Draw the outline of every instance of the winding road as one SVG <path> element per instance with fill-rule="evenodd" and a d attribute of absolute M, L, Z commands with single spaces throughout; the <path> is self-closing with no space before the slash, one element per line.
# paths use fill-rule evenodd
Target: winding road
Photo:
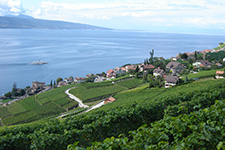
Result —
<path fill-rule="evenodd" d="M 75 88 L 77 87 L 74 87 L 67 89 L 65 92 L 70 98 L 78 102 L 79 107 L 86 108 L 90 107 L 88 106 L 84 104 L 83 104 L 82 100 L 81 100 L 77 97 L 70 93 L 69 92 L 70 90 Z M 104 105 L 105 101 L 101 101 L 101 102 L 97 104 L 82 112 L 81 113 L 89 112 L 90 111 L 97 108 L 102 107 L 100 106 Z M 72 112 L 64 114 L 63 114 L 57 117 L 58 118 L 60 118 L 74 113 Z"/>
<path fill-rule="evenodd" d="M 86 108 L 90 107 L 84 104 L 83 103 L 80 99 L 68 92 L 70 91 L 70 90 L 75 88 L 77 87 L 72 87 L 74 88 L 70 88 L 65 91 L 66 94 L 72 99 L 73 99 L 79 103 L 79 107 Z"/>

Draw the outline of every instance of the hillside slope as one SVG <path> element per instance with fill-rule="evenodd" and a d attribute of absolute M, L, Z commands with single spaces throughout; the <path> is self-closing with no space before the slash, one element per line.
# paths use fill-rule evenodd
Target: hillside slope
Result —
<path fill-rule="evenodd" d="M 5 28 L 24 29 L 82 29 L 101 30 L 105 29 L 103 30 L 109 29 L 107 28 L 99 27 L 85 24 L 68 22 L 62 21 L 45 20 L 41 19 L 36 19 L 29 16 L 21 15 L 17 16 L 0 16 L 0 28 Z"/>
<path fill-rule="evenodd" d="M 64 120 L 55 119 L 45 123 L 41 123 L 18 125 L 14 127 L 6 127 L 0 128 L 0 148 L 5 150 L 10 149 L 66 149 L 68 144 L 75 144 L 68 147 L 71 150 L 77 146 L 84 148 L 93 145 L 90 149 L 129 149 L 129 146 L 134 149 L 157 148 L 162 149 L 164 148 L 173 149 L 173 143 L 175 148 L 186 149 L 191 145 L 194 149 L 199 147 L 207 149 L 215 149 L 223 144 L 224 134 L 224 120 L 220 119 L 225 117 L 223 108 L 225 96 L 225 79 L 216 80 L 210 79 L 182 85 L 168 89 L 150 89 L 145 86 L 135 89 L 122 92 L 114 96 L 118 100 L 101 108 L 87 113 L 72 117 L 69 117 Z M 189 145 L 179 145 L 180 141 L 185 144 L 185 140 L 189 140 L 192 135 L 200 139 L 189 141 Z M 202 118 L 198 121 L 193 120 L 200 113 L 203 117 L 205 112 L 206 118 Z M 161 125 L 160 132 L 154 128 L 152 133 L 151 126 L 157 126 Z M 185 118 L 188 122 L 191 116 L 193 116 L 190 122 L 190 126 L 186 126 Z M 198 137 L 190 133 L 197 131 Z M 145 124 L 146 125 L 137 131 L 132 132 Z M 176 125 L 173 132 L 169 132 L 174 125 Z M 118 139 L 114 141 L 115 138 L 111 138 L 112 136 L 117 137 L 121 135 Z M 219 121 L 214 117 L 213 113 L 215 113 Z M 210 136 L 206 136 L 206 133 L 210 133 Z M 158 123 L 152 124 L 156 121 L 160 121 Z M 138 139 L 133 142 L 132 139 Z M 164 129 L 164 126 L 169 127 Z M 127 148 L 125 143 L 128 143 Z M 217 107 L 220 109 L 213 109 Z M 196 115 L 191 115 L 196 113 Z"/>

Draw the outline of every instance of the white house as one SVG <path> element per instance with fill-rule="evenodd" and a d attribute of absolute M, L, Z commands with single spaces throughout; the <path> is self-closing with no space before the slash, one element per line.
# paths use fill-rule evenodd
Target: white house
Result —
<path fill-rule="evenodd" d="M 153 75 L 157 77 L 157 76 L 161 76 L 161 77 L 166 74 L 164 70 L 159 68 L 156 68 L 155 70 L 154 68 Z"/>
<path fill-rule="evenodd" d="M 166 76 L 165 79 L 165 88 L 170 88 L 168 87 L 174 86 L 178 83 L 179 79 L 177 76 L 168 75 L 170 76 Z"/>
<path fill-rule="evenodd" d="M 74 80 L 74 82 L 78 84 L 83 83 L 84 83 L 86 78 L 84 77 L 76 77 Z"/>
<path fill-rule="evenodd" d="M 216 79 L 223 78 L 224 78 L 223 74 L 224 76 L 224 71 L 216 71 L 216 77 L 215 75 Z"/>
<path fill-rule="evenodd" d="M 223 62 L 225 62 L 225 58 L 223 58 Z"/>

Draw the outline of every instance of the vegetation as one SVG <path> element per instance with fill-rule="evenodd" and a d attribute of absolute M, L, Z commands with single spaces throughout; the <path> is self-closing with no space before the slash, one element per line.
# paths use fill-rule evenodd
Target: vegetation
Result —
<path fill-rule="evenodd" d="M 217 70 L 208 70 L 206 71 L 200 71 L 196 73 L 195 74 L 191 73 L 187 75 L 186 75 L 189 80 L 197 78 L 200 79 L 205 78 L 214 77 Z M 222 70 L 224 69 L 220 69 L 218 70 Z"/>
<path fill-rule="evenodd" d="M 143 81 L 136 79 L 127 79 L 129 80 L 121 81 L 116 83 L 117 85 L 125 87 L 129 89 L 134 88 L 142 84 L 143 82 Z"/>
<path fill-rule="evenodd" d="M 67 147 L 72 149 L 78 146 L 81 149 L 89 147 L 89 149 L 143 149 L 147 148 L 152 149 L 189 149 L 198 149 L 198 147 L 209 149 L 214 149 L 223 147 L 224 139 L 224 106 L 225 92 L 224 79 L 214 80 L 199 81 L 183 85 L 168 89 L 147 88 L 146 86 L 116 94 L 117 101 L 105 106 L 91 112 L 72 117 L 68 117 L 64 121 L 52 120 L 46 123 L 25 124 L 0 130 L 0 149 L 66 149 L 68 144 L 76 143 Z"/>
<path fill-rule="evenodd" d="M 225 43 L 219 43 L 219 46 L 213 49 L 218 50 L 225 47 Z"/>
<path fill-rule="evenodd" d="M 220 51 L 216 53 L 207 53 L 207 55 L 208 55 L 210 59 L 216 60 L 220 60 L 224 58 L 225 58 L 225 51 Z"/>
<path fill-rule="evenodd" d="M 96 99 L 94 100 L 105 98 L 109 96 L 117 93 L 121 91 L 125 90 L 125 88 L 121 86 L 117 85 L 106 86 L 98 87 L 99 86 L 90 88 L 89 89 L 82 85 L 78 86 L 77 88 L 73 89 L 70 90 L 70 93 L 76 96 L 85 102 L 91 101 L 92 99 Z M 108 85 L 110 84 L 105 84 Z"/>
<path fill-rule="evenodd" d="M 29 122 L 42 119 L 48 117 L 54 116 L 59 114 L 60 113 L 67 111 L 77 106 L 77 102 L 68 98 L 64 91 L 70 87 L 72 87 L 72 85 L 68 86 L 66 86 L 61 88 L 57 88 L 40 94 L 29 97 L 14 103 L 8 106 L 4 107 L 0 107 L 0 117 L 2 120 L 2 124 L 6 125 L 10 125 Z"/>

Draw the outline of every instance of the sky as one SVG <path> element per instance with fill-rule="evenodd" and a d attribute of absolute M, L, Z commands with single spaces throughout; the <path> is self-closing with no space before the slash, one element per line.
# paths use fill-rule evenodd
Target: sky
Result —
<path fill-rule="evenodd" d="M 89 24 L 117 29 L 143 30 L 157 32 L 163 32 L 204 33 L 225 34 L 225 0 L 0 0 L 0 15 L 2 16 L 8 14 L 16 15 L 21 13 L 32 16 L 36 18 L 43 19 L 58 20 Z"/>

